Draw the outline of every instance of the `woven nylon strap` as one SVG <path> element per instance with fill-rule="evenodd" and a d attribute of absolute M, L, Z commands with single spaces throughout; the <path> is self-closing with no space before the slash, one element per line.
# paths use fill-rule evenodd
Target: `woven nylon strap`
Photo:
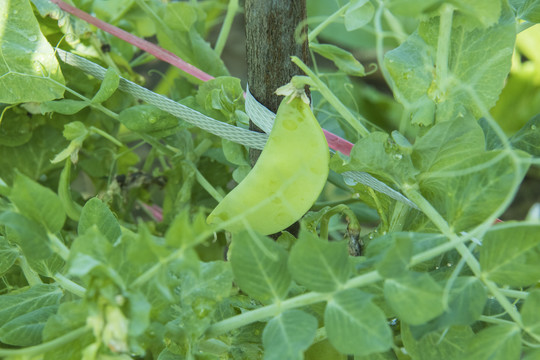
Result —
<path fill-rule="evenodd" d="M 252 148 L 263 149 L 273 125 L 275 114 L 257 101 L 246 88 L 245 108 L 249 117 L 265 134 L 238 127 L 216 120 L 186 106 L 178 103 L 166 97 L 153 92 L 120 76 L 119 89 L 128 93 L 152 105 L 204 130 L 220 137 Z M 361 183 L 396 200 L 404 203 L 412 207 L 417 208 L 415 204 L 401 194 L 367 173 L 353 171 L 342 173 L 347 184 L 352 185 L 356 183 Z M 84 58 L 57 48 L 58 57 L 65 63 L 78 68 L 100 80 L 104 78 L 106 69 Z"/>

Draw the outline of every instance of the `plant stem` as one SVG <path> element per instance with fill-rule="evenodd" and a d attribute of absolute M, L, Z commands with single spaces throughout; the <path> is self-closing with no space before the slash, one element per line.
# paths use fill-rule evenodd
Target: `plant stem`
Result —
<path fill-rule="evenodd" d="M 121 142 L 109 134 L 100 129 L 93 126 L 89 126 L 91 127 L 89 129 L 93 132 L 100 135 L 113 143 L 119 147 L 122 147 L 123 145 Z"/>
<path fill-rule="evenodd" d="M 43 283 L 41 279 L 37 273 L 31 268 L 25 256 L 21 255 L 20 255 L 18 259 L 19 265 L 20 266 L 27 281 L 30 286 L 38 285 Z"/>
<path fill-rule="evenodd" d="M 361 137 L 365 137 L 369 135 L 369 131 L 363 125 L 361 121 L 368 122 L 365 118 L 361 117 L 358 120 L 347 108 L 319 78 L 316 74 L 311 71 L 308 66 L 303 63 L 298 57 L 292 55 L 291 60 L 303 71 L 308 75 L 313 84 L 325 99 L 327 101 L 332 105 L 350 126 L 358 132 Z"/>
<path fill-rule="evenodd" d="M 316 38 L 327 26 L 336 21 L 336 19 L 343 15 L 343 13 L 347 10 L 350 5 L 350 2 L 343 6 L 327 18 L 313 30 L 309 33 L 308 38 L 310 42 L 316 39 Z"/>
<path fill-rule="evenodd" d="M 436 58 L 436 83 L 437 81 L 439 91 L 438 96 L 440 96 L 446 92 L 446 86 L 445 82 L 448 77 L 448 62 L 450 49 L 453 17 L 453 6 L 449 4 L 444 4 L 441 9 L 439 29 Z"/>
<path fill-rule="evenodd" d="M 225 19 L 221 28 L 214 50 L 220 57 L 224 48 L 230 32 L 233 21 L 239 6 L 238 0 L 230 0 L 228 5 L 226 14 Z"/>
<path fill-rule="evenodd" d="M 51 246 L 54 252 L 60 256 L 63 260 L 67 261 L 69 257 L 70 251 L 69 249 L 55 234 L 49 233 L 48 236 L 51 243 Z"/>
<path fill-rule="evenodd" d="M 78 296 L 82 298 L 83 297 L 85 296 L 86 290 L 85 288 L 77 284 L 63 275 L 59 273 L 56 273 L 53 277 L 54 280 L 61 285 L 61 287 Z"/>
<path fill-rule="evenodd" d="M 34 346 L 18 349 L 0 349 L 0 357 L 12 357 L 10 356 L 30 357 L 44 354 L 59 347 L 63 345 L 74 341 L 81 337 L 91 330 L 89 327 L 85 326 L 74 330 L 64 335 L 47 342 Z"/>

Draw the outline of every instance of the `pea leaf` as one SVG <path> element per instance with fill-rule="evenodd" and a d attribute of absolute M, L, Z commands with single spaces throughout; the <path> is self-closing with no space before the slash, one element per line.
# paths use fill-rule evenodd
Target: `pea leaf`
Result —
<path fill-rule="evenodd" d="M 3 31 L 0 41 L 0 50 L 3 56 L 0 62 L 0 102 L 9 104 L 35 101 L 36 102 L 46 101 L 62 97 L 64 92 L 64 79 L 54 53 L 53 49 L 41 32 L 28 0 L 20 1 L 3 1 L 0 5 L 0 13 L 5 15 L 0 18 L 0 27 Z"/>
<path fill-rule="evenodd" d="M 483 109 L 490 109 L 495 103 L 504 85 L 504 81 L 510 69 L 511 61 L 515 38 L 515 19 L 510 9 L 505 4 L 498 22 L 489 28 L 465 28 L 456 22 L 452 25 L 450 42 L 440 46 L 447 46 L 450 52 L 448 59 L 436 59 L 439 37 L 444 35 L 439 33 L 440 23 L 438 17 L 423 21 L 415 32 L 397 48 L 386 53 L 384 62 L 402 98 L 401 102 L 411 114 L 413 123 L 427 126 L 437 122 L 447 121 L 462 117 L 481 117 Z M 438 61 L 448 62 L 448 72 L 443 74 L 441 78 L 435 77 L 439 74 L 436 69 Z M 490 58 L 489 64 L 484 60 Z"/>
<path fill-rule="evenodd" d="M 0 237 L 0 276 L 1 276 L 10 269 L 16 260 L 19 255 L 19 251 L 15 247 L 11 246 L 5 237 Z"/>
<path fill-rule="evenodd" d="M 520 329 L 514 324 L 503 325 L 498 325 L 489 327 L 483 330 L 473 337 L 466 348 L 464 360 L 504 360 L 519 359 L 521 352 L 521 340 Z"/>
<path fill-rule="evenodd" d="M 532 118 L 517 132 L 509 139 L 513 147 L 517 149 L 522 150 L 536 157 L 540 156 L 540 115 L 537 115 Z"/>
<path fill-rule="evenodd" d="M 443 330 L 455 325 L 469 325 L 475 322 L 481 316 L 487 300 L 487 294 L 484 286 L 481 281 L 474 277 L 467 277 L 463 276 L 456 279 L 450 286 L 449 294 L 447 300 L 448 304 L 443 314 L 432 320 L 424 324 L 416 326 L 410 326 L 410 330 L 413 336 L 418 339 L 431 332 L 436 331 Z"/>
<path fill-rule="evenodd" d="M 159 138 L 161 138 L 175 133 L 182 129 L 179 119 L 151 105 L 137 105 L 123 110 L 119 115 L 119 121 L 129 129 L 135 132 Z"/>
<path fill-rule="evenodd" d="M 540 313 L 537 311 L 540 307 L 540 289 L 535 289 L 529 293 L 521 310 L 521 314 L 526 331 L 537 336 L 540 336 Z"/>
<path fill-rule="evenodd" d="M 518 10 L 518 17 L 524 20 L 531 22 L 536 23 L 540 22 L 540 5 L 538 1 L 532 0 L 525 0 L 521 5 Z"/>
<path fill-rule="evenodd" d="M 263 332 L 262 338 L 265 351 L 264 360 L 296 359 L 300 360 L 304 358 L 303 353 L 309 346 L 312 342 L 315 336 L 317 328 L 317 319 L 311 315 L 299 310 L 288 310 L 278 315 L 268 322 Z"/>
<path fill-rule="evenodd" d="M 506 224 L 495 226 L 488 231 L 483 239 L 483 244 L 480 250 L 480 262 L 483 272 L 487 278 L 501 284 L 515 286 L 527 286 L 536 283 L 540 277 L 540 239 L 537 235 L 540 230 L 540 226 L 534 224 L 520 223 L 506 223 Z"/>
<path fill-rule="evenodd" d="M 461 359 L 466 353 L 466 347 L 470 341 L 475 335 L 469 326 L 453 326 L 447 329 L 430 333 L 417 340 L 412 335 L 408 324 L 402 324 L 401 329 L 401 334 L 405 348 L 410 356 L 416 360 L 451 359 Z"/>
<path fill-rule="evenodd" d="M 254 298 L 259 300 L 264 303 L 269 303 L 284 298 L 288 291 L 291 281 L 291 277 L 287 269 L 287 253 L 282 247 L 267 237 L 249 232 L 241 232 L 234 239 L 230 251 L 230 259 L 235 281 L 241 289 Z"/>
<path fill-rule="evenodd" d="M 72 115 L 77 113 L 86 107 L 90 105 L 87 101 L 76 100 L 68 99 L 61 99 L 63 100 L 51 101 L 42 102 L 40 107 L 42 114 L 44 114 L 52 112 L 65 115 Z"/>
<path fill-rule="evenodd" d="M 51 314 L 55 313 L 63 293 L 56 284 L 40 284 L 29 288 L 17 294 L 0 296 L 0 340 L 4 343 L 16 346 L 27 346 L 39 344 L 41 341 L 41 335 L 44 324 Z"/>
<path fill-rule="evenodd" d="M 345 13 L 344 20 L 347 31 L 350 31 L 358 29 L 362 27 L 371 21 L 375 12 L 375 9 L 372 3 L 368 0 L 351 0 L 351 4 L 347 9 Z"/>
<path fill-rule="evenodd" d="M 322 292 L 329 292 L 334 291 L 348 280 L 350 272 L 346 242 L 330 242 L 319 239 L 316 235 L 304 230 L 300 234 L 298 240 L 292 248 L 289 258 L 289 270 L 295 281 L 313 291 Z"/>
<path fill-rule="evenodd" d="M 339 351 L 343 353 L 362 356 L 384 351 L 388 350 L 393 343 L 391 330 L 387 323 L 385 315 L 371 300 L 372 296 L 357 289 L 349 289 L 336 293 L 328 303 L 324 315 L 325 325 L 328 337 L 332 345 Z M 362 333 L 362 337 L 357 335 Z"/>
<path fill-rule="evenodd" d="M 119 85 L 120 76 L 119 75 L 114 68 L 108 68 L 106 72 L 100 88 L 91 101 L 94 104 L 103 102 L 113 95 Z"/>
<path fill-rule="evenodd" d="M 309 48 L 314 51 L 320 55 L 334 62 L 338 69 L 344 72 L 349 75 L 356 76 L 365 76 L 365 71 L 364 67 L 351 53 L 336 46 L 335 45 L 311 43 Z"/>
<path fill-rule="evenodd" d="M 386 279 L 384 283 L 384 295 L 386 300 L 389 305 L 396 313 L 401 320 L 412 325 L 419 325 L 434 318 L 443 313 L 444 307 L 442 300 L 443 289 L 428 273 L 421 273 L 407 272 L 398 278 Z"/>
<path fill-rule="evenodd" d="M 108 207 L 98 198 L 93 198 L 88 200 L 82 209 L 80 219 L 78 225 L 78 233 L 81 235 L 94 226 L 96 226 L 100 233 L 106 237 L 112 244 L 121 236 L 121 230 L 117 220 Z"/>
<path fill-rule="evenodd" d="M 6 235 L 7 239 L 19 245 L 23 253 L 29 260 L 36 261 L 46 259 L 53 254 L 50 247 L 46 229 L 40 224 L 32 220 L 25 216 L 14 212 L 8 211 L 0 214 L 0 224 L 3 224 L 6 228 Z"/>
<path fill-rule="evenodd" d="M 419 14 L 432 12 L 436 10 L 444 2 L 440 0 L 390 0 L 389 5 L 389 9 L 393 12 L 397 14 L 415 17 Z"/>
<path fill-rule="evenodd" d="M 49 189 L 35 182 L 23 174 L 18 172 L 10 195 L 10 199 L 18 209 L 20 213 L 43 225 L 50 233 L 56 233 L 61 230 L 66 219 L 66 215 L 61 202 L 56 193 Z"/>

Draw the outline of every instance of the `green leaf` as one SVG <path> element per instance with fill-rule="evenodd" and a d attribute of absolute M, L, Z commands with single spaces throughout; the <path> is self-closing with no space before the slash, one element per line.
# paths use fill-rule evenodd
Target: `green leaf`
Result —
<path fill-rule="evenodd" d="M 485 146 L 484 134 L 481 127 L 473 119 L 459 118 L 452 121 L 435 124 L 427 133 L 417 139 L 413 147 L 413 152 L 411 156 L 415 168 L 425 173 L 445 170 L 450 168 L 464 159 L 484 150 Z M 420 176 L 427 176 L 423 174 Z"/>
<path fill-rule="evenodd" d="M 197 12 L 193 5 L 189 3 L 185 2 L 168 3 L 163 20 L 171 29 L 185 31 L 189 31 L 195 23 L 197 19 Z"/>
<path fill-rule="evenodd" d="M 375 9 L 372 3 L 368 0 L 351 0 L 350 5 L 347 9 L 345 13 L 344 18 L 345 27 L 348 31 L 352 31 L 358 29 L 362 27 L 371 21 L 375 12 Z"/>
<path fill-rule="evenodd" d="M 15 179 L 13 187 L 10 195 L 10 199 L 15 205 L 20 213 L 45 226 L 50 233 L 58 233 L 62 228 L 66 219 L 66 215 L 61 202 L 56 193 L 49 189 L 35 182 L 23 174 L 18 173 Z"/>
<path fill-rule="evenodd" d="M 439 42 L 439 37 L 444 38 L 446 34 L 439 34 L 440 22 L 438 17 L 434 17 L 421 23 L 417 31 L 398 47 L 386 53 L 384 64 L 387 68 L 404 105 L 411 115 L 415 124 L 429 125 L 462 117 L 479 117 L 487 110 L 494 106 L 501 91 L 510 68 L 515 39 L 515 19 L 510 9 L 505 4 L 498 22 L 490 27 L 471 29 L 454 22 L 452 25 L 449 42 L 443 41 Z M 447 46 L 449 53 L 448 58 L 437 60 L 437 46 Z M 448 65 L 448 72 L 439 72 L 441 61 Z"/>
<path fill-rule="evenodd" d="M 378 132 L 373 132 L 361 139 L 356 143 L 351 152 L 349 161 L 343 159 L 337 155 L 333 156 L 330 163 L 331 169 L 339 173 L 347 171 L 363 171 L 371 174 L 388 184 L 400 185 L 408 181 L 413 181 L 414 178 L 418 171 L 414 169 L 410 155 L 402 152 L 396 144 L 391 141 L 388 133 Z"/>
<path fill-rule="evenodd" d="M 121 235 L 121 229 L 116 218 L 107 206 L 99 198 L 92 198 L 86 202 L 82 210 L 78 226 L 78 233 L 82 235 L 91 227 L 96 226 L 99 231 L 103 235 L 113 244 Z"/>
<path fill-rule="evenodd" d="M 53 254 L 49 244 L 47 232 L 42 225 L 20 214 L 9 211 L 0 215 L 0 223 L 6 226 L 6 236 L 8 240 L 19 245 L 24 255 L 29 259 L 35 261 L 46 259 Z"/>
<path fill-rule="evenodd" d="M 41 343 L 42 337 L 42 331 L 47 320 L 52 315 L 57 311 L 59 305 L 51 305 L 49 306 L 41 306 L 40 308 L 17 317 L 3 324 L 0 328 L 0 341 L 3 343 L 15 346 L 29 346 Z"/>
<path fill-rule="evenodd" d="M 515 286 L 527 286 L 537 283 L 540 278 L 540 237 L 537 236 L 540 232 L 540 225 L 523 223 L 505 223 L 491 228 L 484 236 L 479 258 L 483 273 L 487 278 L 500 284 Z"/>
<path fill-rule="evenodd" d="M 312 291 L 321 292 L 329 292 L 334 291 L 344 284 L 348 280 L 350 273 L 350 267 L 348 259 L 347 245 L 345 241 L 335 242 L 330 242 L 321 240 L 314 234 L 304 230 L 300 234 L 297 241 L 291 251 L 288 264 L 290 273 L 295 281 Z"/>
<path fill-rule="evenodd" d="M 444 305 L 442 301 L 443 289 L 428 273 L 421 273 L 407 272 L 398 278 L 386 279 L 384 283 L 384 295 L 386 300 L 389 305 L 396 313 L 401 320 L 412 325 L 420 325 L 430 320 L 443 313 L 444 309 Z"/>
<path fill-rule="evenodd" d="M 536 0 L 525 0 L 521 6 L 519 7 L 517 16 L 522 19 L 531 22 L 536 23 L 540 23 L 540 3 Z"/>
<path fill-rule="evenodd" d="M 52 112 L 65 115 L 72 115 L 77 113 L 81 110 L 90 105 L 90 103 L 82 100 L 62 99 L 63 100 L 52 101 L 48 101 L 41 103 L 40 109 L 42 114 L 44 114 Z"/>
<path fill-rule="evenodd" d="M 448 304 L 443 314 L 427 323 L 416 326 L 410 326 L 411 333 L 417 340 L 426 334 L 433 331 L 443 330 L 455 325 L 469 325 L 478 320 L 481 316 L 487 300 L 487 295 L 485 287 L 480 280 L 474 277 L 458 277 L 451 285 L 448 297 Z"/>
<path fill-rule="evenodd" d="M 537 310 L 540 309 L 540 289 L 536 289 L 531 291 L 525 300 L 525 302 L 521 310 L 521 314 L 525 328 L 525 331 L 536 336 L 540 336 L 540 312 Z"/>
<path fill-rule="evenodd" d="M 57 166 L 49 161 L 61 150 L 65 147 L 66 143 L 64 138 L 59 131 L 48 126 L 41 126 L 34 131 L 29 142 L 17 147 L 10 147 L 0 146 L 0 177 L 9 184 L 12 182 L 16 174 L 15 169 L 28 176 L 33 179 L 37 179 L 44 174 L 46 174 Z"/>
<path fill-rule="evenodd" d="M 257 234 L 249 232 L 241 232 L 233 239 L 230 251 L 230 259 L 235 281 L 241 289 L 252 297 L 264 303 L 270 303 L 285 298 L 292 280 L 287 268 L 287 253 L 282 247 L 267 237 Z"/>
<path fill-rule="evenodd" d="M 0 277 L 9 270 L 15 262 L 19 256 L 19 252 L 16 247 L 11 246 L 4 236 L 0 236 Z"/>
<path fill-rule="evenodd" d="M 397 14 L 414 17 L 417 17 L 418 15 L 424 13 L 433 12 L 444 2 L 441 0 L 389 0 L 389 9 L 393 12 Z"/>
<path fill-rule="evenodd" d="M 376 264 L 376 268 L 380 275 L 387 278 L 396 277 L 400 277 L 408 268 L 413 252 L 413 245 L 410 237 L 401 236 L 394 238 L 395 240 L 391 247 L 386 251 L 384 257 Z"/>
<path fill-rule="evenodd" d="M 457 21 L 461 25 L 470 28 L 474 28 L 480 25 L 486 29 L 496 23 L 500 16 L 502 7 L 500 0 L 478 0 L 474 1 L 462 0 L 454 0 L 452 5 L 459 11 Z M 465 15 L 465 18 L 461 19 L 459 15 Z"/>
<path fill-rule="evenodd" d="M 335 45 L 311 43 L 309 48 L 314 51 L 320 55 L 334 62 L 338 69 L 344 72 L 349 75 L 356 76 L 366 76 L 364 67 L 351 53 L 336 46 Z"/>
<path fill-rule="evenodd" d="M 537 350 L 531 350 L 526 353 L 526 355 L 520 360 L 536 360 L 540 358 L 540 349 L 535 349 Z"/>
<path fill-rule="evenodd" d="M 46 101 L 62 97 L 64 92 L 64 80 L 58 63 L 54 55 L 53 49 L 41 32 L 28 0 L 19 1 L 1 1 L 0 6 L 0 11 L 3 15 L 0 19 L 0 28 L 2 32 L 0 39 L 0 50 L 2 57 L 0 64 L 0 103 L 8 103 L 37 102 Z"/>
<path fill-rule="evenodd" d="M 85 326 L 90 315 L 89 303 L 81 301 L 69 301 L 61 304 L 57 313 L 48 319 L 43 330 L 43 341 L 46 342 L 60 337 Z M 75 359 L 81 359 L 82 351 L 85 348 L 96 340 L 90 328 L 89 327 L 88 331 L 82 334 L 76 340 L 53 348 L 44 355 L 44 360 Z"/>
<path fill-rule="evenodd" d="M 114 68 L 108 68 L 104 76 L 103 82 L 102 82 L 99 90 L 94 96 L 91 101 L 91 102 L 95 104 L 103 102 L 110 98 L 117 89 L 119 85 L 120 77 Z"/>
<path fill-rule="evenodd" d="M 447 360 L 461 359 L 467 354 L 465 349 L 471 338 L 475 336 L 474 333 L 469 326 L 453 326 L 447 329 L 441 330 L 427 334 L 418 340 L 414 340 L 408 325 L 402 323 L 401 328 L 401 334 L 406 351 L 414 360 L 436 360 L 434 359 Z"/>
<path fill-rule="evenodd" d="M 151 105 L 136 105 L 128 108 L 119 113 L 119 121 L 130 130 L 138 133 L 155 137 L 160 138 L 176 133 L 182 129 L 180 125 L 180 120 L 169 114 Z"/>
<path fill-rule="evenodd" d="M 0 296 L 0 341 L 11 345 L 24 346 L 35 345 L 41 341 L 41 334 L 44 324 L 48 317 L 54 313 L 63 295 L 62 291 L 57 285 L 41 284 L 26 289 L 19 293 Z"/>
<path fill-rule="evenodd" d="M 526 152 L 536 157 L 540 157 L 540 115 L 537 115 L 532 118 L 517 132 L 510 138 L 510 140 L 512 147 Z"/>
<path fill-rule="evenodd" d="M 521 353 L 521 340 L 520 329 L 514 324 L 503 325 L 498 325 L 489 327 L 483 330 L 473 337 L 466 348 L 465 355 L 462 359 L 465 360 L 519 360 Z"/>
<path fill-rule="evenodd" d="M 7 105 L 5 106 L 0 106 L 0 145 L 14 147 L 26 144 L 33 137 L 33 131 L 40 126 L 44 119 L 44 117 L 37 115 L 29 115 L 28 111 L 23 108 L 23 106 L 15 107 Z"/>
<path fill-rule="evenodd" d="M 265 360 L 297 359 L 299 360 L 303 359 L 303 352 L 307 349 L 314 339 L 317 328 L 317 319 L 311 315 L 299 310 L 289 310 L 282 313 L 270 320 L 263 331 L 262 340 L 265 351 L 264 356 Z"/>
<path fill-rule="evenodd" d="M 391 347 L 393 342 L 391 330 L 387 323 L 386 317 L 382 310 L 374 304 L 371 300 L 372 295 L 363 292 L 357 289 L 349 289 L 337 293 L 328 302 L 325 310 L 324 319 L 328 338 L 333 346 L 342 353 L 351 354 L 362 356 L 387 350 Z"/>

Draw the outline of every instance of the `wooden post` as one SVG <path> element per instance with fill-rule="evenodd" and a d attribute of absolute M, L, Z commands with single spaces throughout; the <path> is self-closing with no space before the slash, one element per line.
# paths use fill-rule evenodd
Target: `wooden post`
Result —
<path fill-rule="evenodd" d="M 306 63 L 310 64 L 307 36 L 307 24 L 298 32 L 298 27 L 305 23 L 306 15 L 306 0 L 246 0 L 245 5 L 248 83 L 251 94 L 262 104 L 272 111 L 276 113 L 281 99 L 274 93 L 277 88 L 288 83 L 293 76 L 300 74 L 300 70 L 291 61 L 290 57 L 294 55 Z M 260 155 L 260 150 L 250 149 L 250 160 L 253 166 Z M 290 233 L 297 234 L 299 229 L 298 221 L 287 229 Z M 250 121 L 250 129 L 261 132 L 259 128 Z M 271 237 L 277 238 L 279 234 L 275 234 Z"/>
<path fill-rule="evenodd" d="M 261 103 L 275 113 L 278 109 L 280 98 L 273 93 L 277 88 L 289 82 L 292 76 L 300 74 L 300 70 L 291 61 L 290 57 L 294 55 L 309 64 L 309 56 L 307 36 L 307 25 L 299 33 L 296 29 L 302 24 L 306 17 L 306 0 L 246 0 L 245 4 L 248 83 L 251 94 Z M 256 161 L 261 151 L 251 149 L 250 156 L 253 165 Z M 250 130 L 261 131 L 254 124 L 250 122 Z M 301 34 L 302 43 L 298 43 L 299 39 L 297 34 Z"/>

